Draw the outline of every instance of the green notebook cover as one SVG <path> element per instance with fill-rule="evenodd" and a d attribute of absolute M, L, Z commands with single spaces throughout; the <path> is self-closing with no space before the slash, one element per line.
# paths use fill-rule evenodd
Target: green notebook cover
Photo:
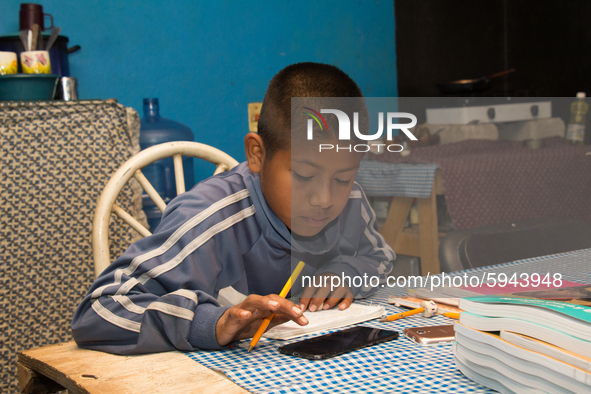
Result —
<path fill-rule="evenodd" d="M 548 309 L 568 315 L 586 322 L 591 323 L 591 285 L 583 285 L 570 287 L 535 291 L 520 292 L 491 296 L 469 297 L 465 299 L 475 302 L 486 303 L 499 303 L 539 307 Z"/>

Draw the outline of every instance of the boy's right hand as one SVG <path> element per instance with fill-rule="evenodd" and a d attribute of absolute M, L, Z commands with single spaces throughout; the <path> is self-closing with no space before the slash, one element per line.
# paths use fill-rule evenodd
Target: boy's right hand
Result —
<path fill-rule="evenodd" d="M 274 294 L 265 296 L 250 295 L 241 303 L 227 309 L 218 321 L 216 327 L 216 337 L 217 341 L 220 346 L 225 346 L 234 341 L 251 337 L 255 334 L 263 320 L 270 315 L 276 313 L 268 328 L 292 320 L 302 326 L 308 324 L 308 320 L 303 315 L 303 311 L 292 302 Z"/>

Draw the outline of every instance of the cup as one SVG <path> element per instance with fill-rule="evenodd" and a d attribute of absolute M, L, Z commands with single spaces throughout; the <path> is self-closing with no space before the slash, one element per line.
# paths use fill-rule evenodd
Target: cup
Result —
<path fill-rule="evenodd" d="M 31 30 L 34 24 L 39 25 L 42 31 L 47 30 L 53 29 L 53 18 L 51 14 L 43 13 L 43 8 L 40 4 L 26 3 L 21 3 L 21 7 L 19 13 L 19 30 Z M 50 17 L 51 21 L 51 26 L 46 28 L 44 22 L 45 16 Z"/>
<path fill-rule="evenodd" d="M 0 75 L 16 74 L 17 72 L 18 66 L 16 53 L 12 52 L 8 52 L 0 51 Z"/>
<path fill-rule="evenodd" d="M 49 53 L 48 51 L 43 51 L 40 50 L 36 51 L 29 51 L 21 52 L 20 55 L 21 64 L 23 73 L 28 74 L 51 74 L 51 69 Z"/>

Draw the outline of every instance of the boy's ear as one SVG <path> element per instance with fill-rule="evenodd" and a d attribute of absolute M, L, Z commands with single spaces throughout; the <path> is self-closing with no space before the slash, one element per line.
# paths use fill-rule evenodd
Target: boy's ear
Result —
<path fill-rule="evenodd" d="M 261 137 L 256 133 L 251 132 L 246 135 L 244 140 L 245 150 L 247 160 L 250 170 L 254 173 L 258 173 L 261 171 L 262 163 L 264 159 L 264 146 Z"/>

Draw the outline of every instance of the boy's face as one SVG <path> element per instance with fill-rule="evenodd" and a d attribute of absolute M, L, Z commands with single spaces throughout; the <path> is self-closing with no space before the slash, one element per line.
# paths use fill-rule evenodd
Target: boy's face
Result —
<path fill-rule="evenodd" d="M 354 152 L 329 150 L 318 151 L 318 143 L 306 142 L 301 143 L 289 150 L 283 150 L 275 153 L 271 159 L 264 161 L 261 170 L 261 187 L 266 200 L 270 207 L 281 220 L 296 234 L 302 236 L 312 236 L 318 234 L 324 227 L 338 216 L 347 204 L 349 197 L 360 162 L 362 154 Z M 332 142 L 336 147 L 336 142 Z"/>

